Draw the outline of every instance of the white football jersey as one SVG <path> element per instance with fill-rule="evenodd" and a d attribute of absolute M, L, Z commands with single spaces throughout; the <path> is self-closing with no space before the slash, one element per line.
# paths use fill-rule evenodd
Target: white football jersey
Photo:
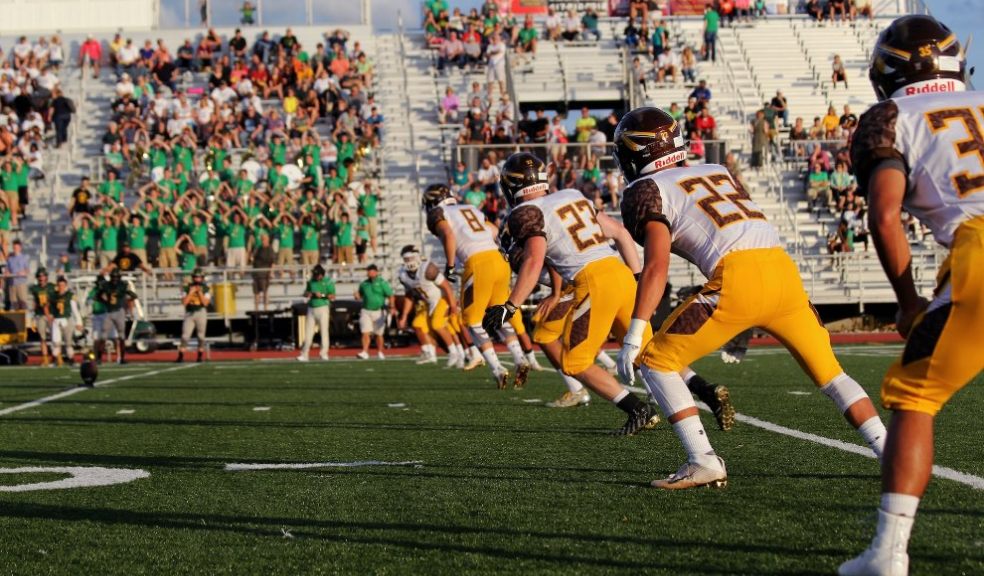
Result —
<path fill-rule="evenodd" d="M 594 206 L 581 192 L 571 189 L 565 189 L 522 203 L 511 211 L 508 221 L 510 234 L 520 245 L 533 236 L 543 236 L 547 242 L 546 261 L 569 283 L 588 263 L 617 255 L 597 221 Z"/>
<path fill-rule="evenodd" d="M 459 264 L 465 263 L 472 255 L 490 250 L 499 250 L 494 231 L 488 227 L 483 212 L 470 205 L 449 204 L 436 207 L 428 212 L 427 219 L 427 225 L 429 230 L 436 235 L 436 227 L 439 222 L 444 221 L 448 222 L 455 237 L 456 259 Z"/>
<path fill-rule="evenodd" d="M 861 189 L 866 192 L 872 170 L 882 161 L 893 162 L 907 174 L 908 187 L 903 202 L 905 209 L 929 227 L 937 242 L 948 248 L 958 226 L 967 219 L 984 214 L 984 93 L 969 91 L 908 96 L 886 100 L 874 106 L 861 117 L 859 126 L 852 140 L 852 159 Z"/>
<path fill-rule="evenodd" d="M 427 280 L 426 275 L 430 261 L 424 260 L 420 265 L 416 272 L 412 274 L 403 266 L 399 267 L 398 278 L 401 283 L 406 288 L 408 295 L 411 295 L 415 298 L 426 302 L 429 311 L 433 312 L 443 295 L 439 285 L 444 281 L 444 276 L 439 272 L 434 280 Z"/>
<path fill-rule="evenodd" d="M 707 278 L 711 278 L 720 259 L 729 252 L 740 250 L 777 247 L 781 245 L 779 234 L 743 188 L 736 183 L 727 169 L 717 164 L 708 164 L 698 166 L 674 168 L 641 177 L 628 186 L 624 192 L 622 206 L 623 223 L 638 243 L 644 244 L 645 224 L 651 221 L 663 221 L 670 229 L 672 241 L 672 252 L 695 264 Z"/>

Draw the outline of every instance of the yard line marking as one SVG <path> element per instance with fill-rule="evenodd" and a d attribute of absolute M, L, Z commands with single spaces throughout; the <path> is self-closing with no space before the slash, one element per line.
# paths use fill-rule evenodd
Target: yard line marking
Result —
<path fill-rule="evenodd" d="M 790 428 L 737 412 L 736 420 L 743 423 L 775 433 L 811 442 L 869 458 L 876 459 L 874 452 L 868 447 L 825 437 L 818 435 Z M 933 476 L 954 481 L 971 487 L 978 490 L 984 490 L 984 478 L 939 465 L 934 465 L 932 469 Z M 628 389 L 634 392 L 648 394 L 648 390 L 630 385 Z M 703 411 L 710 411 L 705 404 L 697 402 L 697 404 Z"/>
<path fill-rule="evenodd" d="M 25 492 L 39 490 L 49 490 L 104 486 L 131 482 L 135 480 L 150 477 L 149 473 L 141 469 L 92 467 L 21 467 L 19 468 L 0 468 L 0 474 L 17 474 L 40 473 L 68 474 L 70 477 L 59 480 L 7 486 L 0 486 L 0 492 Z"/>
<path fill-rule="evenodd" d="M 253 411 L 260 412 L 270 411 L 272 407 L 266 406 L 258 406 L 253 408 Z"/>
<path fill-rule="evenodd" d="M 134 414 L 136 410 L 130 409 L 121 409 L 115 414 L 121 415 L 125 415 Z"/>
<path fill-rule="evenodd" d="M 55 394 L 40 398 L 36 400 L 2 409 L 0 415 L 1 416 L 36 407 L 90 389 L 86 387 L 74 387 Z M 114 383 L 131 380 L 136 378 L 152 376 L 168 372 L 189 368 L 196 366 L 195 364 L 188 364 L 169 368 L 156 370 L 110 379 L 96 384 L 96 387 L 102 387 Z"/>
<path fill-rule="evenodd" d="M 389 403 L 386 405 L 390 408 L 402 408 L 406 407 L 406 403 Z"/>
<path fill-rule="evenodd" d="M 295 470 L 321 468 L 349 468 L 371 466 L 396 466 L 401 467 L 422 465 L 424 461 L 409 461 L 391 462 L 370 460 L 372 461 L 338 462 L 302 463 L 232 463 L 226 464 L 224 469 L 227 471 L 251 471 L 274 470 Z"/>

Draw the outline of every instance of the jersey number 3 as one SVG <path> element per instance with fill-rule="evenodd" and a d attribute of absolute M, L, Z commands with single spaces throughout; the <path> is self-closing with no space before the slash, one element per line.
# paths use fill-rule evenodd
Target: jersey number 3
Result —
<path fill-rule="evenodd" d="M 961 122 L 969 135 L 968 139 L 958 141 L 954 143 L 958 157 L 962 158 L 975 153 L 982 167 L 984 167 L 984 135 L 980 124 L 972 109 L 968 108 L 951 108 L 926 113 L 926 118 L 933 135 L 950 127 L 950 121 L 956 120 Z M 951 180 L 960 197 L 964 197 L 984 189 L 984 174 L 970 174 L 967 170 L 952 176 Z M 984 107 L 980 112 L 984 115 Z"/>
<path fill-rule="evenodd" d="M 604 241 L 605 237 L 601 230 L 594 212 L 589 201 L 585 199 L 563 206 L 556 210 L 557 215 L 565 224 L 573 218 L 573 223 L 567 226 L 566 229 L 579 251 L 583 251 L 592 246 Z M 590 225 L 592 229 L 588 230 L 590 234 L 586 239 L 581 237 L 582 231 Z M 587 217 L 587 221 L 582 215 Z"/>
<path fill-rule="evenodd" d="M 727 174 L 715 174 L 705 177 L 698 177 L 682 180 L 678 184 L 689 195 L 695 192 L 699 187 L 705 189 L 709 194 L 698 200 L 697 204 L 715 224 L 719 228 L 723 228 L 733 223 L 747 219 L 762 220 L 766 219 L 763 213 L 754 210 L 742 202 L 751 201 L 751 198 L 743 188 L 735 184 Z M 727 203 L 737 209 L 726 214 L 722 214 L 716 206 L 720 203 Z"/>

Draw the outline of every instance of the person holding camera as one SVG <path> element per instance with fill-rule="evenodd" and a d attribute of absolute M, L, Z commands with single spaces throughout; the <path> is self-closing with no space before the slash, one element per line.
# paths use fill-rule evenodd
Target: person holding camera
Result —
<path fill-rule="evenodd" d="M 321 346 L 320 359 L 327 361 L 329 357 L 329 331 L 330 303 L 335 300 L 336 291 L 334 281 L 326 276 L 326 272 L 323 266 L 319 264 L 313 267 L 312 277 L 307 283 L 304 294 L 308 306 L 305 324 L 305 341 L 301 353 L 298 357 L 298 361 L 305 362 L 309 361 L 309 352 L 314 340 L 314 335 L 316 324 L 320 331 L 321 337 Z"/>
<path fill-rule="evenodd" d="M 211 301 L 211 296 L 202 269 L 196 268 L 192 274 L 192 282 L 185 287 L 185 293 L 182 299 L 182 304 L 185 308 L 185 314 L 182 327 L 182 333 L 176 362 L 181 363 L 184 359 L 184 354 L 187 349 L 188 341 L 194 332 L 198 341 L 197 362 L 202 361 L 206 343 L 207 308 Z"/>

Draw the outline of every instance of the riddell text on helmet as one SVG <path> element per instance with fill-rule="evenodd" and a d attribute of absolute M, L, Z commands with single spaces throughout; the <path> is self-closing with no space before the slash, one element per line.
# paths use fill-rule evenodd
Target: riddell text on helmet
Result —
<path fill-rule="evenodd" d="M 958 91 L 957 81 L 952 80 L 947 80 L 943 81 L 931 81 L 910 85 L 905 88 L 905 95 L 909 95 L 929 93 L 950 92 L 954 92 Z"/>

